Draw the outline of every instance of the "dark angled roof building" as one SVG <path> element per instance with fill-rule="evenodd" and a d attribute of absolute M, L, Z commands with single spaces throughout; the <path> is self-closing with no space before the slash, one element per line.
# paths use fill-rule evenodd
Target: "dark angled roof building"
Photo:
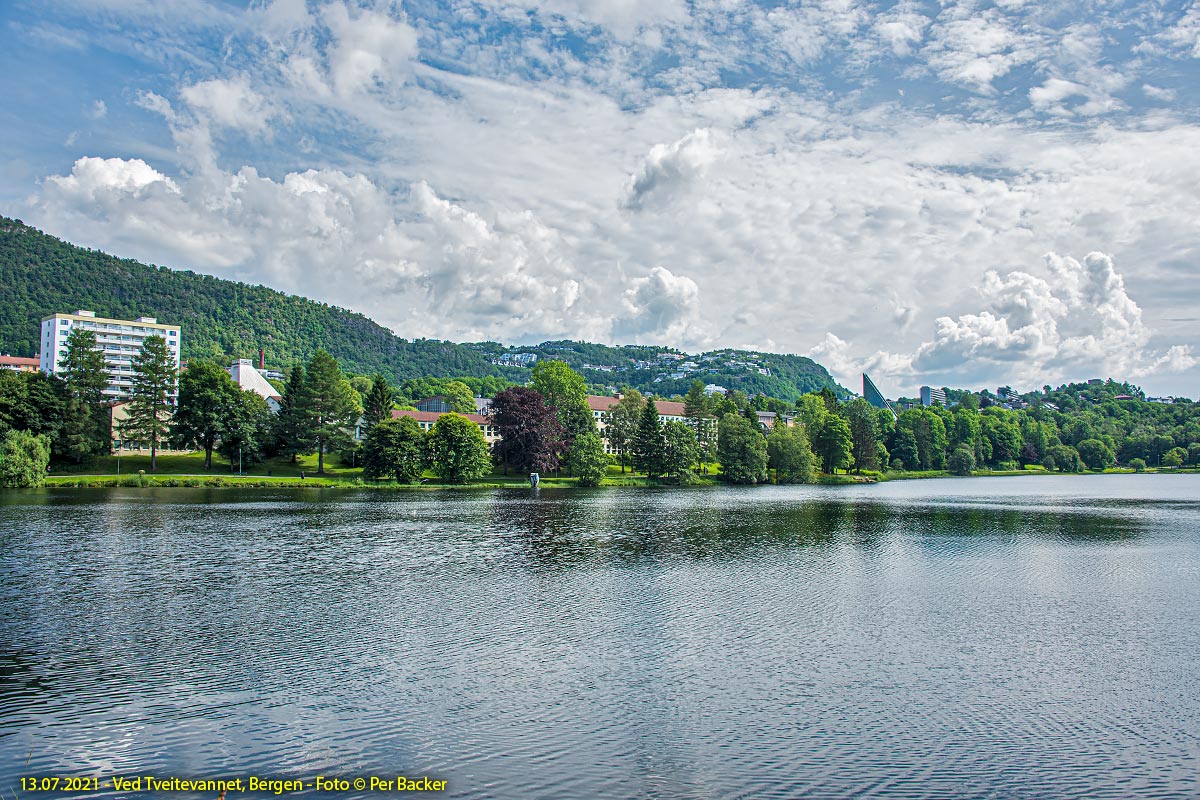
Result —
<path fill-rule="evenodd" d="M 863 373 L 863 396 L 871 406 L 881 409 L 885 409 L 891 412 L 894 418 L 897 416 L 893 407 L 878 389 L 866 373 Z"/>

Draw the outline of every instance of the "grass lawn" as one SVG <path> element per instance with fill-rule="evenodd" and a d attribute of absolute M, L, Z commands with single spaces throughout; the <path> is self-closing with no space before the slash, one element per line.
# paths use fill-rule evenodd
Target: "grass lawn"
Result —
<path fill-rule="evenodd" d="M 140 469 L 151 475 L 163 476 L 180 475 L 205 475 L 233 477 L 236 470 L 236 463 L 232 464 L 214 453 L 211 470 L 205 470 L 203 452 L 159 454 L 156 460 L 156 472 L 150 473 L 150 457 L 148 453 L 144 454 L 99 457 L 81 469 L 66 467 L 56 468 L 52 475 L 136 475 Z M 245 468 L 245 475 L 268 477 L 300 477 L 302 470 L 307 477 L 315 476 L 317 468 L 317 455 L 299 457 L 294 465 L 288 458 L 272 459 Z M 325 458 L 325 476 L 332 478 L 351 478 L 359 475 L 361 470 L 342 463 L 336 454 L 327 454 Z"/>
<path fill-rule="evenodd" d="M 422 484 L 404 486 L 388 481 L 363 481 L 361 468 L 343 463 L 337 454 L 327 454 L 325 458 L 325 474 L 317 476 L 317 455 L 301 456 L 293 464 L 289 458 L 271 459 L 245 468 L 245 475 L 239 476 L 233 472 L 228 461 L 214 453 L 212 469 L 205 471 L 203 452 L 161 454 L 157 456 L 156 472 L 150 473 L 150 454 L 99 457 L 83 468 L 57 467 L 47 478 L 47 486 L 206 486 L 295 487 L 460 488 L 528 488 L 528 475 L 495 471 L 476 482 L 465 485 L 444 484 L 432 471 L 425 471 Z M 603 486 L 659 486 L 660 482 L 610 464 Z M 547 474 L 541 476 L 540 486 L 546 488 L 576 487 L 579 483 L 564 472 L 559 475 Z M 714 484 L 718 466 L 709 463 L 709 476 L 699 476 L 698 484 Z"/>

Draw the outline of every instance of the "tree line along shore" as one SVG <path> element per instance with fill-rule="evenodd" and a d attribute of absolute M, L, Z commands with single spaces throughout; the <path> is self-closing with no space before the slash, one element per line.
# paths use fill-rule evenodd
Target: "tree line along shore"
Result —
<path fill-rule="evenodd" d="M 1113 382 L 1065 385 L 1020 409 L 1002 408 L 986 393 L 957 392 L 957 405 L 910 408 L 895 414 L 858 398 L 842 401 L 828 388 L 789 401 L 737 392 L 708 396 L 698 380 L 682 398 L 683 415 L 664 419 L 653 398 L 629 388 L 602 414 L 588 406 L 589 386 L 563 361 L 539 360 L 526 387 L 489 378 L 491 445 L 480 425 L 463 415 L 475 410 L 469 380 L 424 378 L 393 385 L 384 376 L 348 376 L 323 349 L 289 370 L 276 414 L 257 393 L 241 390 L 222 366 L 212 360 L 193 360 L 178 375 L 164 341 L 150 337 L 134 361 L 132 395 L 116 436 L 143 444 L 149 456 L 113 455 L 112 417 L 103 396 L 108 374 L 89 332 L 80 330 L 69 336 L 62 376 L 0 371 L 0 486 L 56 485 L 526 486 L 529 473 L 538 472 L 546 486 L 745 484 L 867 481 L 943 475 L 1060 473 L 1195 469 L 1200 463 L 1200 403 L 1148 403 L 1135 386 Z M 443 395 L 452 409 L 425 426 L 401 412 L 423 393 Z M 165 449 L 195 452 L 159 454 Z"/>

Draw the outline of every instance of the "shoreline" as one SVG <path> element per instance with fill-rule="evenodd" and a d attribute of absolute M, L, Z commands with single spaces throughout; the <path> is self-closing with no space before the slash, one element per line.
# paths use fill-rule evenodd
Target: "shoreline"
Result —
<path fill-rule="evenodd" d="M 131 475 L 100 474 L 96 475 L 50 475 L 41 487 L 50 489 L 147 488 L 362 489 L 400 491 L 423 491 L 497 489 L 530 489 L 526 480 L 485 480 L 464 484 L 450 484 L 430 480 L 422 483 L 406 484 L 384 481 L 375 482 L 337 476 L 283 477 L 248 475 Z M 1036 476 L 1091 476 L 1147 474 L 1200 474 L 1200 468 L 1150 468 L 1138 474 L 1134 469 L 1111 468 L 1106 470 L 1074 473 L 1032 470 L 976 471 L 968 475 L 954 475 L 945 470 L 856 474 L 820 475 L 807 484 L 756 484 L 752 486 L 798 485 L 829 486 L 863 485 L 896 481 L 937 479 Z M 583 487 L 573 478 L 542 477 L 539 488 L 555 489 L 657 488 L 675 490 L 731 485 L 710 477 L 700 477 L 686 484 L 672 483 L 628 475 L 607 478 L 597 487 Z"/>

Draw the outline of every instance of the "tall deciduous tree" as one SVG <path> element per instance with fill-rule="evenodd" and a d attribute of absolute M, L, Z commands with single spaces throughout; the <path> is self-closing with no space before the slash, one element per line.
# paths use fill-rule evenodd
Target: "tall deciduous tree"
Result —
<path fill-rule="evenodd" d="M 810 437 L 818 430 L 825 417 L 829 413 L 821 395 L 816 393 L 807 393 L 797 400 L 796 407 L 798 417 L 803 424 Z"/>
<path fill-rule="evenodd" d="M 399 484 L 412 483 L 419 479 L 428 461 L 425 435 L 415 420 L 410 417 L 389 418 L 373 425 L 368 431 L 363 449 L 363 476 L 370 480 L 377 480 L 392 476 Z"/>
<path fill-rule="evenodd" d="M 1115 455 L 1105 442 L 1097 439 L 1087 439 L 1080 442 L 1077 446 L 1078 454 L 1087 468 L 1094 470 L 1102 470 L 1112 466 L 1115 461 Z M 1183 457 L 1186 461 L 1186 450 Z"/>
<path fill-rule="evenodd" d="M 623 472 L 631 462 L 632 448 L 638 425 L 643 409 L 647 401 L 642 394 L 635 389 L 626 388 L 623 392 L 621 399 L 607 411 L 605 422 L 605 433 L 611 449 L 615 451 Z"/>
<path fill-rule="evenodd" d="M 911 470 L 918 469 L 920 464 L 917 443 L 913 431 L 907 427 L 897 427 L 892 442 L 892 457 L 900 461 L 904 469 Z"/>
<path fill-rule="evenodd" d="M 265 399 L 253 391 L 238 391 L 235 396 L 230 419 L 226 422 L 217 451 L 229 461 L 231 470 L 237 465 L 248 466 L 261 461 L 267 453 L 271 440 L 274 417 Z"/>
<path fill-rule="evenodd" d="M 537 362 L 532 370 L 530 388 L 542 394 L 547 405 L 555 409 L 566 436 L 568 448 L 575 437 L 583 433 L 596 431 L 595 418 L 587 402 L 588 393 L 585 380 L 564 362 L 557 360 L 544 360 Z"/>
<path fill-rule="evenodd" d="M 947 467 L 952 474 L 962 476 L 970 475 L 972 471 L 976 468 L 976 463 L 973 451 L 967 444 L 960 444 L 952 451 L 947 460 Z"/>
<path fill-rule="evenodd" d="M 691 470 L 699 458 L 700 446 L 695 433 L 689 425 L 681 421 L 668 420 L 662 425 L 663 455 L 662 465 L 664 473 L 679 479 L 691 478 Z"/>
<path fill-rule="evenodd" d="M 565 449 L 565 435 L 554 409 L 547 406 L 542 395 L 535 390 L 523 387 L 512 387 L 496 394 L 492 402 L 491 420 L 500 438 L 493 447 L 497 464 L 524 472 L 546 473 L 558 469 L 560 462 L 559 454 Z"/>
<path fill-rule="evenodd" d="M 852 439 L 850 427 L 846 420 L 838 414 L 828 414 L 813 438 L 813 450 L 822 461 L 823 471 L 831 474 L 840 468 L 847 468 L 852 462 Z"/>
<path fill-rule="evenodd" d="M 918 456 L 918 467 L 923 470 L 936 469 L 944 469 L 945 463 L 947 437 L 945 423 L 937 411 L 941 411 L 952 418 L 951 413 L 938 405 L 934 408 L 913 408 L 901 412 L 897 424 L 897 434 L 902 429 L 908 429 L 913 435 L 916 444 Z"/>
<path fill-rule="evenodd" d="M 121 438 L 144 442 L 149 445 L 151 453 L 150 470 L 156 472 L 156 456 L 159 445 L 168 438 L 175 404 L 176 372 L 175 360 L 163 338 L 159 336 L 151 336 L 144 340 L 140 353 L 134 357 L 132 365 L 134 374 L 128 411 L 128 418 L 122 426 Z"/>
<path fill-rule="evenodd" d="M 745 484 L 761 483 L 767 480 L 767 467 L 768 463 L 766 441 L 756 423 L 752 423 L 738 414 L 726 414 L 721 420 L 718 427 L 718 457 L 724 478 L 732 483 Z"/>
<path fill-rule="evenodd" d="M 843 406 L 842 410 L 848 423 L 851 436 L 851 453 L 855 471 L 861 473 L 862 469 L 876 470 L 880 468 L 879 457 L 878 416 L 875 409 L 863 398 L 855 398 Z"/>
<path fill-rule="evenodd" d="M 363 416 L 368 429 L 378 423 L 391 418 L 391 413 L 395 400 L 395 392 L 384 376 L 376 373 L 372 380 L 364 401 Z"/>
<path fill-rule="evenodd" d="M 441 393 L 448 403 L 451 411 L 461 414 L 471 414 L 476 412 L 474 396 L 469 386 L 461 381 L 453 380 L 446 383 Z"/>
<path fill-rule="evenodd" d="M 178 407 L 174 422 L 174 439 L 182 447 L 199 447 L 205 451 L 205 470 L 211 469 L 213 451 L 219 441 L 236 424 L 241 405 L 241 391 L 226 371 L 213 361 L 192 361 L 179 377 Z"/>
<path fill-rule="evenodd" d="M 355 401 L 355 393 L 333 357 L 322 349 L 318 349 L 310 361 L 306 371 L 304 413 L 308 419 L 318 455 L 318 475 L 324 472 L 324 455 L 327 451 L 352 444 L 353 440 L 352 430 L 360 410 Z"/>
<path fill-rule="evenodd" d="M 430 431 L 427 439 L 429 456 L 433 471 L 441 478 L 451 483 L 466 483 L 479 479 L 488 473 L 491 465 L 487 444 L 483 434 L 477 425 L 461 415 L 448 412 L 440 417 Z"/>
<path fill-rule="evenodd" d="M 568 455 L 568 466 L 572 474 L 577 478 L 580 485 L 587 486 L 599 486 L 607 472 L 608 458 L 604 451 L 603 441 L 598 433 L 584 432 L 577 437 Z"/>
<path fill-rule="evenodd" d="M 806 483 L 810 481 L 815 458 L 812 452 L 806 432 L 801 424 L 788 426 L 781 417 L 777 417 L 776 422 L 767 438 L 768 465 L 775 470 L 777 483 Z"/>

